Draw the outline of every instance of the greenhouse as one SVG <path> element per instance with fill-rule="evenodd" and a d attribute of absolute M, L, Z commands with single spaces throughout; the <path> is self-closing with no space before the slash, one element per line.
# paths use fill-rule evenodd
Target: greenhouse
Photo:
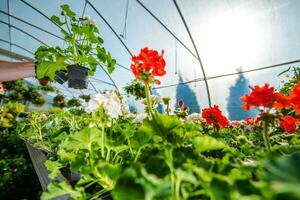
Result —
<path fill-rule="evenodd" d="M 297 25 L 300 20 L 300 1 L 296 0 L 130 0 L 0 0 L 0 199 L 11 200 L 29 199 L 58 200 L 210 200 L 288 200 L 300 199 L 300 31 Z"/>

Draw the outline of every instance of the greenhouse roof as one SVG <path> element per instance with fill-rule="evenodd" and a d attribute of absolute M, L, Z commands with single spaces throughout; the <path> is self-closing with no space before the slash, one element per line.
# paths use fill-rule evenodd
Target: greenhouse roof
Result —
<path fill-rule="evenodd" d="M 95 19 L 104 40 L 104 46 L 117 61 L 116 69 L 110 76 L 102 66 L 98 68 L 95 76 L 90 78 L 89 88 L 85 90 L 76 90 L 70 89 L 65 85 L 57 85 L 66 95 L 77 96 L 82 93 L 95 93 L 95 91 L 117 89 L 124 95 L 123 87 L 127 85 L 134 77 L 130 69 L 131 57 L 139 53 L 141 48 L 148 47 L 159 51 L 163 50 L 167 65 L 167 75 L 160 79 L 161 85 L 153 87 L 153 93 L 171 97 L 173 106 L 181 97 L 185 99 L 191 108 L 203 108 L 217 103 L 232 119 L 238 119 L 241 114 L 231 114 L 241 112 L 239 97 L 248 92 L 248 85 L 269 83 L 278 86 L 284 77 L 277 77 L 281 72 L 292 66 L 297 65 L 300 61 L 300 29 L 296 26 L 300 19 L 300 1 L 294 0 L 279 1 L 255 0 L 250 1 L 220 0 L 209 1 L 203 0 L 106 0 L 99 1 L 95 0 L 58 0 L 54 1 L 24 0 L 1 0 L 0 5 L 0 53 L 3 59 L 24 60 L 34 59 L 34 53 L 40 45 L 64 47 L 64 40 L 61 36 L 59 27 L 49 19 L 53 15 L 60 15 L 60 5 L 68 3 L 78 16 L 89 16 Z"/>

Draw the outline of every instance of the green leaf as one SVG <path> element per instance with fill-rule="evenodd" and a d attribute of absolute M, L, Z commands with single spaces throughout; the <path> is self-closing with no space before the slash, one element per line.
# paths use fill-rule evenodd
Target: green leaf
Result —
<path fill-rule="evenodd" d="M 107 58 L 106 51 L 103 47 L 98 46 L 96 47 L 97 55 L 97 56 L 101 62 L 105 63 Z"/>
<path fill-rule="evenodd" d="M 98 37 L 96 37 L 96 35 L 92 32 L 90 31 L 92 30 L 89 30 L 85 32 L 86 39 L 90 42 L 93 43 L 99 43 Z"/>
<path fill-rule="evenodd" d="M 65 4 L 64 4 L 60 6 L 62 10 L 66 13 L 67 16 L 71 17 L 75 17 L 76 16 L 75 12 L 74 12 L 71 10 L 69 5 Z"/>
<path fill-rule="evenodd" d="M 107 58 L 107 69 L 110 74 L 114 71 L 115 67 L 116 61 L 117 60 L 113 59 L 112 58 L 109 52 L 108 51 Z"/>
<path fill-rule="evenodd" d="M 42 194 L 41 199 L 42 200 L 51 200 L 57 197 L 61 197 L 62 196 L 67 197 L 71 197 L 67 199 L 80 200 L 84 200 L 87 198 L 84 191 L 84 188 L 80 187 L 77 187 L 74 189 L 69 185 L 65 182 L 56 182 L 54 181 L 50 183 L 47 188 L 47 191 Z"/>
<path fill-rule="evenodd" d="M 179 128 L 181 131 L 181 127 L 182 123 L 176 116 L 171 116 L 159 114 L 155 114 L 153 117 L 153 120 L 147 119 L 149 118 L 144 119 L 144 120 L 141 126 L 138 130 L 138 133 L 146 133 L 147 135 L 151 135 L 162 138 L 166 141 L 173 143 L 177 141 L 177 142 L 181 140 L 180 135 L 177 134 L 180 133 Z"/>
<path fill-rule="evenodd" d="M 54 161 L 48 160 L 45 162 L 45 166 L 48 168 L 46 169 L 52 173 L 49 174 L 49 178 L 53 179 L 61 175 L 60 171 L 59 169 L 63 167 L 63 165 L 57 161 Z"/>
<path fill-rule="evenodd" d="M 216 200 L 220 199 L 225 200 L 230 200 L 232 199 L 230 193 L 231 195 L 230 190 L 231 190 L 230 186 L 226 181 L 218 179 L 219 178 L 213 178 L 213 180 L 211 182 L 210 188 L 208 192 L 208 193 L 212 200 Z"/>
<path fill-rule="evenodd" d="M 37 78 L 40 79 L 45 78 L 43 77 L 48 77 L 52 80 L 54 80 L 56 70 L 57 71 L 62 70 L 66 70 L 67 65 L 65 62 L 67 59 L 68 58 L 60 55 L 56 55 L 56 60 L 54 61 L 42 61 L 38 64 L 37 69 Z"/>
<path fill-rule="evenodd" d="M 207 151 L 216 150 L 227 148 L 227 145 L 220 141 L 212 137 L 208 136 L 199 136 L 194 139 L 193 143 L 197 152 L 200 153 Z"/>
<path fill-rule="evenodd" d="M 100 37 L 98 37 L 98 40 L 99 44 L 103 44 L 104 40 Z"/>
<path fill-rule="evenodd" d="M 271 187 L 276 193 L 283 194 L 289 194 L 297 198 L 300 198 L 300 189 L 299 191 L 300 183 L 300 172 L 299 168 L 300 164 L 300 152 L 296 152 L 291 155 L 283 157 L 272 159 L 266 162 L 264 169 L 265 169 L 264 176 L 271 183 Z"/>
<path fill-rule="evenodd" d="M 93 55 L 91 55 L 88 57 L 88 61 L 90 68 L 89 73 L 94 73 L 98 64 L 97 60 L 96 59 Z"/>
<path fill-rule="evenodd" d="M 55 72 L 61 70 L 66 70 L 67 65 L 65 63 L 61 64 L 55 63 L 48 61 L 42 61 L 37 67 L 37 78 L 40 79 L 45 78 L 43 77 L 48 77 L 53 81 L 55 77 Z"/>
<path fill-rule="evenodd" d="M 52 16 L 51 19 L 53 22 L 59 26 L 61 26 L 65 24 L 65 23 L 61 21 L 59 17 L 55 16 Z"/>
<path fill-rule="evenodd" d="M 131 200 L 133 199 L 140 200 L 144 199 L 145 194 L 142 185 L 138 183 L 137 182 L 135 179 L 137 175 L 134 169 L 130 168 L 128 169 L 127 169 L 119 179 L 112 193 L 113 199 L 118 200 Z"/>
<path fill-rule="evenodd" d="M 99 143 L 100 141 L 101 135 L 101 131 L 98 129 L 94 127 L 90 128 L 86 127 L 81 131 L 73 134 L 69 139 L 65 148 L 70 149 L 82 149 L 91 150 L 94 143 Z"/>

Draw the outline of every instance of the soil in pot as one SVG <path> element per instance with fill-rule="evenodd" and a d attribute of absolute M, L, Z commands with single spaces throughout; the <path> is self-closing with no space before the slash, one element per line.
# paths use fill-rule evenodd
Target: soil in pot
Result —
<path fill-rule="evenodd" d="M 78 65 L 71 65 L 69 66 L 68 67 L 68 86 L 69 88 L 80 89 L 86 89 L 88 86 L 88 73 L 89 69 L 85 67 Z"/>

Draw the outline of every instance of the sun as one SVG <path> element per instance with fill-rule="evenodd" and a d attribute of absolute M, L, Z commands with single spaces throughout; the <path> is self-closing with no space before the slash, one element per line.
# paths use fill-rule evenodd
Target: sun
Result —
<path fill-rule="evenodd" d="M 263 25 L 260 20 L 260 16 L 253 13 L 240 10 L 232 10 L 232 11 L 221 14 L 208 19 L 206 22 L 199 26 L 198 31 L 199 38 L 197 39 L 201 56 L 206 70 L 208 74 L 219 73 L 224 73 L 233 72 L 237 67 L 249 65 L 258 61 L 261 57 L 264 41 L 265 34 Z"/>

